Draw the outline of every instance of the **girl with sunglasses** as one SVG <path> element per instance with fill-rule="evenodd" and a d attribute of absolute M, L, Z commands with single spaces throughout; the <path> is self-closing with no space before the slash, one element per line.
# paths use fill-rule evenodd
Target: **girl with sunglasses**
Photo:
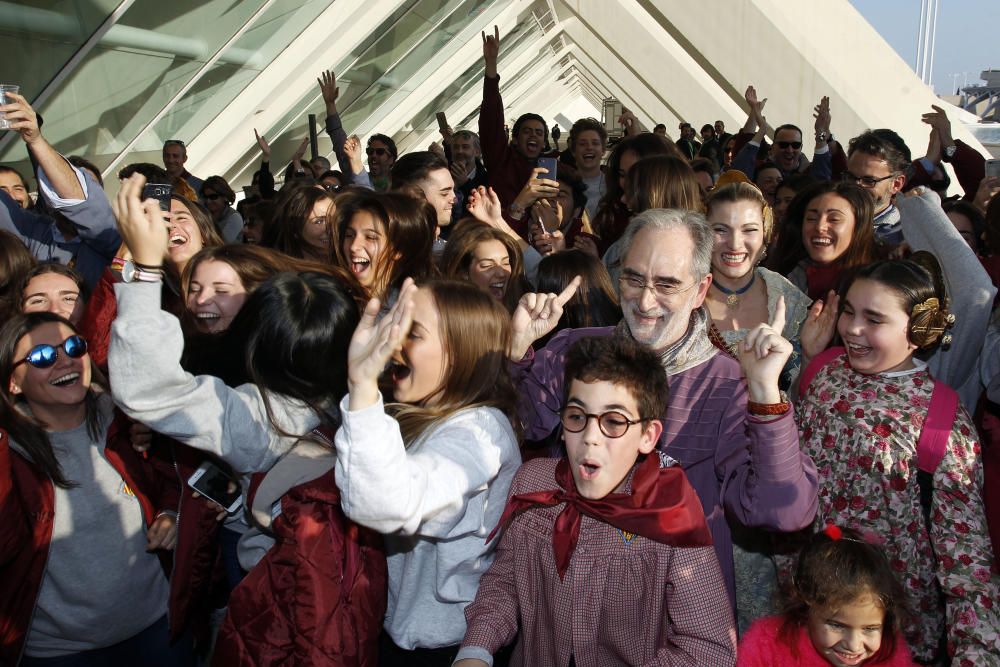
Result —
<path fill-rule="evenodd" d="M 485 540 L 499 520 L 513 475 L 521 461 L 511 420 L 515 397 L 507 369 L 506 352 L 510 342 L 509 315 L 500 302 L 470 283 L 442 279 L 417 286 L 407 278 L 393 307 L 380 319 L 381 302 L 375 297 L 369 301 L 349 347 L 348 394 L 340 403 L 343 424 L 336 434 L 336 482 L 341 492 L 341 504 L 348 517 L 383 534 L 388 555 L 389 599 L 379 665 L 452 665 L 465 631 L 464 608 L 473 601 L 480 577 L 493 559 L 493 546 Z M 378 384 L 386 368 L 394 402 L 385 403 Z"/>
<path fill-rule="evenodd" d="M 130 446 L 128 432 L 87 353 L 87 344 L 69 321 L 46 311 L 15 316 L 0 329 L 0 502 L 4 514 L 0 526 L 0 664 L 33 667 L 49 665 L 132 664 L 175 666 L 193 664 L 188 643 L 169 644 L 166 616 L 168 583 L 158 557 L 173 546 L 177 528 L 170 510 L 176 507 L 177 488 L 168 486 Z"/>
<path fill-rule="evenodd" d="M 372 665 L 385 607 L 385 561 L 377 535 L 348 521 L 340 507 L 340 497 L 333 478 L 334 456 L 330 442 L 342 418 L 336 404 L 347 391 L 347 347 L 358 320 L 357 302 L 345 284 L 326 274 L 282 272 L 266 280 L 247 297 L 228 330 L 243 362 L 229 379 L 188 373 L 180 364 L 184 344 L 179 321 L 159 307 L 159 284 L 139 282 L 115 287 L 121 309 L 113 327 L 109 366 L 116 380 L 115 399 L 124 411 L 150 428 L 221 459 L 240 475 L 254 480 L 243 488 L 244 506 L 253 523 L 272 540 L 262 549 L 254 550 L 248 539 L 240 539 L 239 558 L 249 572 L 233 591 L 215 650 L 216 664 L 288 665 L 293 664 Z M 123 183 L 118 195 L 119 227 L 139 263 L 154 264 L 167 244 L 161 213 L 152 200 L 139 201 L 145 179 L 140 174 Z"/>

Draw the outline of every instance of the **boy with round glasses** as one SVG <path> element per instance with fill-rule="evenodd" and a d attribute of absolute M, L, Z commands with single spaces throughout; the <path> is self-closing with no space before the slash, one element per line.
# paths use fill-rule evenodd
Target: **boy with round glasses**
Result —
<path fill-rule="evenodd" d="M 497 530 L 503 530 L 494 562 L 481 579 L 476 599 L 465 611 L 468 627 L 456 667 L 492 666 L 492 655 L 519 635 L 512 663 L 536 666 L 674 664 L 732 665 L 735 660 L 735 631 L 729 602 L 700 502 L 682 470 L 667 456 L 654 451 L 663 427 L 658 415 L 667 401 L 666 375 L 648 371 L 659 362 L 654 352 L 627 337 L 596 337 L 580 339 L 568 352 L 565 367 L 566 400 L 560 417 L 567 455 L 561 459 L 535 459 L 523 465 L 514 478 L 508 503 Z"/>

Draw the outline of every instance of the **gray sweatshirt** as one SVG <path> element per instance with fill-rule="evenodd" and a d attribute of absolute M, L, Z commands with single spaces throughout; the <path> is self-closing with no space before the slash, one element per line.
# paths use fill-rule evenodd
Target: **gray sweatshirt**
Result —
<path fill-rule="evenodd" d="M 979 357 L 988 328 L 996 289 L 977 257 L 946 216 L 935 193 L 927 191 L 919 196 L 898 197 L 897 201 L 904 238 L 913 251 L 925 250 L 934 254 L 941 265 L 950 301 L 950 311 L 956 315 L 956 323 L 949 332 L 954 338 L 949 348 L 937 350 L 927 361 L 931 375 L 957 391 L 964 407 L 970 414 L 974 412 L 983 387 L 979 375 Z"/>
<path fill-rule="evenodd" d="M 53 486 L 55 506 L 51 539 L 45 571 L 25 645 L 25 655 L 41 658 L 55 657 L 109 646 L 134 636 L 164 616 L 167 610 L 168 584 L 157 557 L 146 551 L 146 529 L 139 501 L 104 455 L 105 443 L 104 434 L 113 416 L 113 406 L 109 397 L 103 395 L 100 400 L 101 419 L 100 439 L 90 438 L 86 423 L 67 431 L 49 433 L 51 443 L 66 477 L 79 485 L 69 489 Z"/>
<path fill-rule="evenodd" d="M 115 401 L 126 414 L 157 431 L 195 448 L 215 454 L 241 473 L 267 471 L 299 438 L 281 436 L 269 422 L 260 390 L 250 383 L 233 389 L 213 376 L 192 376 L 179 365 L 184 343 L 179 321 L 160 307 L 161 286 L 157 283 L 115 284 L 118 313 L 113 325 L 108 361 L 110 378 Z M 320 423 L 317 416 L 307 405 L 273 393 L 270 397 L 272 412 L 282 431 L 291 434 L 307 434 Z"/>

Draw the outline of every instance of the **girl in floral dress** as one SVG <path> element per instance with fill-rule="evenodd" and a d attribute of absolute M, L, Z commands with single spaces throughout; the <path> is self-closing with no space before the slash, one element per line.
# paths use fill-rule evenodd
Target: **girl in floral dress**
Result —
<path fill-rule="evenodd" d="M 929 412 L 935 381 L 915 353 L 937 348 L 954 318 L 947 313 L 947 298 L 936 259 L 928 253 L 916 253 L 910 260 L 878 262 L 859 271 L 847 288 L 844 298 L 814 303 L 801 334 L 804 360 L 797 409 L 803 447 L 814 460 L 820 475 L 817 528 L 830 524 L 852 527 L 883 547 L 907 592 L 912 615 L 903 632 L 917 660 L 937 662 L 947 659 L 940 640 L 947 634 L 947 652 L 954 665 L 1000 665 L 1000 585 L 991 571 L 994 559 L 984 519 L 980 451 L 970 416 L 957 404 L 944 452 L 926 483 L 919 481 L 917 444 Z M 845 346 L 810 363 L 831 341 L 835 328 Z"/>

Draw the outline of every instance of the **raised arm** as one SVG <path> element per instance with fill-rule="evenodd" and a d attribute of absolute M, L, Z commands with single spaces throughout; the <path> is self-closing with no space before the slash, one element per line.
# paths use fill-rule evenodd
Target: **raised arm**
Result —
<path fill-rule="evenodd" d="M 504 130 L 504 112 L 502 99 L 499 90 L 499 79 L 497 64 L 500 47 L 499 27 L 494 26 L 494 34 L 489 36 L 484 32 L 482 33 L 485 68 L 483 98 L 479 119 L 479 134 L 484 163 L 487 170 L 495 169 L 504 161 L 507 151 L 511 150 L 509 146 L 509 139 Z"/>
<path fill-rule="evenodd" d="M 184 343 L 179 321 L 160 307 L 161 284 L 156 281 L 115 285 L 119 313 L 113 324 L 108 364 L 115 403 L 129 416 L 157 431 L 195 448 L 214 453 L 241 472 L 266 471 L 294 442 L 294 438 L 281 437 L 272 425 L 259 389 L 250 384 L 234 389 L 212 376 L 192 376 L 179 365 Z M 137 174 L 122 184 L 118 199 L 120 228 L 136 262 L 148 266 L 161 266 L 167 248 L 167 229 L 165 219 L 155 200 L 140 202 L 139 198 L 145 179 Z M 319 424 L 318 416 L 306 406 L 276 395 L 271 395 L 271 412 L 283 432 L 304 435 Z"/>
<path fill-rule="evenodd" d="M 40 171 L 44 172 L 53 191 L 58 198 L 68 200 L 83 200 L 87 196 L 75 170 L 43 137 L 39 128 L 36 114 L 25 98 L 18 94 L 7 94 L 15 102 L 5 105 L 0 105 L 0 112 L 3 112 L 11 130 L 17 131 L 27 146 Z"/>
<path fill-rule="evenodd" d="M 269 167 L 271 155 L 270 147 L 265 137 L 259 133 L 254 129 L 256 140 L 261 151 L 261 163 L 258 173 L 258 190 L 263 199 L 273 199 L 276 194 L 274 186 L 274 178 Z"/>
<path fill-rule="evenodd" d="M 339 94 L 335 72 L 326 69 L 317 80 L 326 107 L 325 129 L 331 140 L 333 150 L 339 165 L 340 171 L 346 175 L 356 173 L 351 170 L 351 161 L 349 157 L 343 150 L 348 137 L 343 127 L 336 104 Z"/>
<path fill-rule="evenodd" d="M 814 109 L 814 127 L 815 137 L 814 156 L 810 166 L 810 173 L 815 180 L 826 181 L 832 179 L 832 155 L 827 142 L 830 136 L 831 114 L 830 115 L 829 97 L 824 95 Z"/>

